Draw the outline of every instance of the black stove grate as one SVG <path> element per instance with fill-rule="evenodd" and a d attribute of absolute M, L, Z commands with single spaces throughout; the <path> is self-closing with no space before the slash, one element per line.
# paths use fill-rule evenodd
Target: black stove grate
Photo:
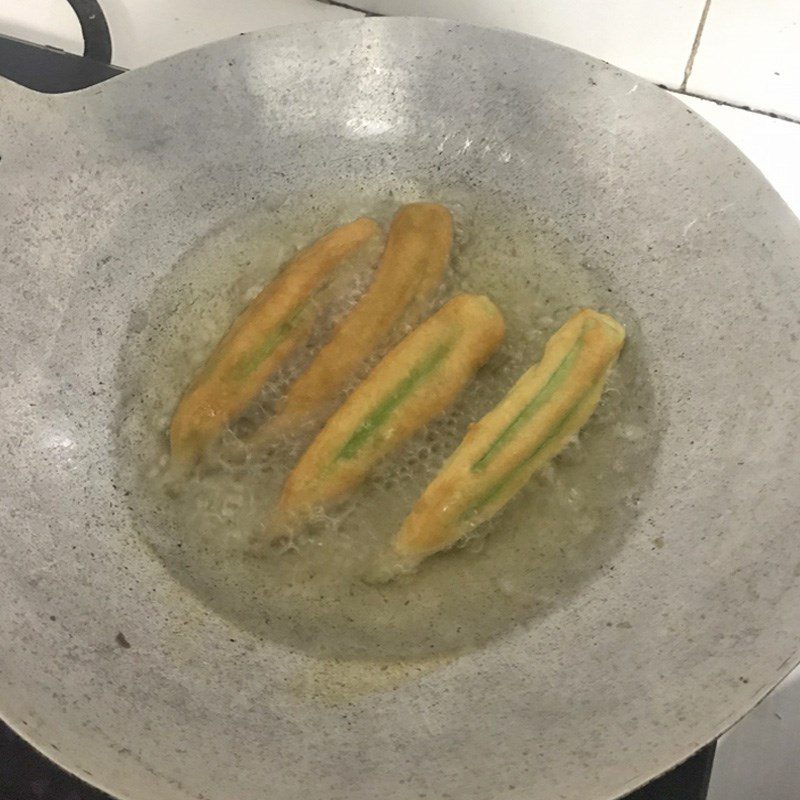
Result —
<path fill-rule="evenodd" d="M 55 765 L 0 722 L 0 800 L 113 800 L 108 795 L 88 785 Z M 705 800 L 713 762 L 715 745 L 711 744 L 674 769 L 643 787 L 626 796 L 625 800 Z"/>

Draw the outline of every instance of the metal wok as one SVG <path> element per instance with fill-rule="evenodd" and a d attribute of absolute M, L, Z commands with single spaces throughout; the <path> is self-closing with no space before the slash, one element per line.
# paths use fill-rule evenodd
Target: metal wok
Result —
<path fill-rule="evenodd" d="M 2 375 L 0 507 L 0 714 L 59 764 L 121 797 L 168 800 L 286 799 L 537 798 L 613 798 L 679 762 L 741 717 L 793 667 L 800 651 L 800 499 L 798 425 L 800 414 L 800 225 L 759 173 L 725 138 L 659 89 L 582 54 L 524 36 L 433 21 L 371 19 L 277 29 L 209 45 L 69 96 L 41 97 L 9 84 L 0 85 L 0 268 L 2 272 Z M 423 181 L 435 170 L 440 182 L 535 202 L 591 260 L 614 276 L 615 291 L 637 316 L 659 411 L 666 422 L 651 485 L 641 496 L 637 526 L 598 575 L 535 621 L 407 681 L 354 693 L 345 703 L 316 703 L 293 692 L 297 674 L 322 667 L 310 656 L 240 632 L 175 583 L 141 543 L 112 459 L 114 412 L 122 392 L 117 367 L 132 313 L 193 241 L 252 201 L 350 181 Z"/>

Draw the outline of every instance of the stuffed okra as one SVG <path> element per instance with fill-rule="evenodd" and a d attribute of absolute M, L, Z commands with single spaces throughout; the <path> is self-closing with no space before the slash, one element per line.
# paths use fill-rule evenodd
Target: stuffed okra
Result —
<path fill-rule="evenodd" d="M 473 295 L 458 295 L 408 335 L 386 355 L 329 420 L 287 479 L 280 501 L 280 511 L 287 517 L 300 515 L 312 507 L 322 505 L 338 498 L 361 482 L 373 465 L 450 404 L 503 339 L 505 329 L 502 314 L 487 297 Z"/>
<path fill-rule="evenodd" d="M 380 231 L 377 223 L 367 218 L 360 218 L 332 231 L 298 253 L 240 314 L 183 395 L 172 418 L 170 430 L 171 459 L 173 468 L 183 471 L 192 466 L 226 425 L 245 410 L 267 379 L 296 347 L 306 340 L 314 317 L 309 298 L 338 264 Z"/>
<path fill-rule="evenodd" d="M 557 454 L 591 416 L 601 396 L 607 375 L 624 343 L 624 328 L 610 316 L 586 309 L 575 314 L 548 341 L 541 361 L 524 374 L 501 402 L 469 430 L 459 446 L 424 492 L 392 541 L 390 551 L 382 562 L 395 571 L 412 568 L 429 555 L 451 546 L 467 533 L 496 514 L 523 486 L 536 471 Z"/>
<path fill-rule="evenodd" d="M 306 370 L 290 387 L 277 416 L 267 422 L 251 440 L 254 445 L 267 441 L 284 431 L 295 429 L 322 417 L 338 394 L 352 380 L 363 363 L 384 340 L 412 302 L 422 303 L 439 285 L 450 254 L 453 224 L 449 211 L 443 206 L 431 203 L 415 203 L 402 207 L 394 216 L 383 253 L 372 283 L 357 303 L 336 328 L 330 340 L 321 350 Z"/>

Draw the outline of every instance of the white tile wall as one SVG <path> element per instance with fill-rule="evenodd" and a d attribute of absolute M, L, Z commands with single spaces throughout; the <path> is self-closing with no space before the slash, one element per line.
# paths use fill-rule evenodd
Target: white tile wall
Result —
<path fill-rule="evenodd" d="M 43 45 L 54 47 L 78 54 L 83 53 L 83 42 L 79 23 L 69 4 L 63 0 L 0 0 L 0 34 Z"/>
<path fill-rule="evenodd" d="M 800 0 L 712 0 L 688 85 L 689 91 L 757 109 L 778 113 L 800 120 Z"/>
<path fill-rule="evenodd" d="M 721 131 L 754 162 L 796 214 L 800 218 L 800 124 L 771 118 L 765 115 L 725 106 L 706 100 L 677 95 L 684 102 Z M 800 765 L 800 728 L 798 728 L 798 762 Z M 800 92 L 800 75 L 795 86 Z M 792 800 L 800 800 L 800 781 L 797 797 Z"/>
<path fill-rule="evenodd" d="M 360 13 L 310 0 L 100 0 L 112 35 L 113 61 L 117 65 L 131 68 L 143 65 L 175 53 L 230 36 L 276 25 L 330 18 L 360 17 Z"/>
<path fill-rule="evenodd" d="M 111 32 L 115 64 L 124 67 L 137 67 L 184 50 L 240 33 L 292 22 L 306 22 L 318 19 L 360 16 L 357 12 L 308 0 L 100 0 Z"/>
<path fill-rule="evenodd" d="M 704 4 L 702 0 L 348 0 L 351 5 L 378 13 L 395 15 L 440 17 L 482 25 L 512 29 L 541 37 L 588 53 L 657 82 L 673 87 L 680 86 Z"/>
<path fill-rule="evenodd" d="M 798 800 L 800 796 L 800 668 L 797 668 L 757 707 L 747 715 L 719 740 L 712 772 L 708 800 Z M 746 154 L 773 185 L 794 212 L 800 218 L 800 124 L 774 119 L 764 115 L 720 105 L 711 101 L 676 95 L 686 104 L 715 126 Z M 794 85 L 800 88 L 800 75 Z"/>
<path fill-rule="evenodd" d="M 708 800 L 797 800 L 800 796 L 800 672 L 796 671 L 789 678 L 720 740 L 712 771 Z"/>

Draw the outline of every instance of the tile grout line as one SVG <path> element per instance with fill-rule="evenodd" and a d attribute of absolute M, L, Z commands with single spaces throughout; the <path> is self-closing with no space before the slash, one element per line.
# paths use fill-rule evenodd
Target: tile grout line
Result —
<path fill-rule="evenodd" d="M 800 119 L 777 112 L 773 112 L 751 107 L 746 105 L 724 100 L 699 93 L 689 91 L 683 88 L 675 88 L 662 84 L 655 84 L 660 88 L 675 94 L 681 95 L 711 102 L 717 105 L 730 108 L 744 111 L 791 123 L 800 125 Z"/>
<path fill-rule="evenodd" d="M 711 0 L 705 0 L 704 6 L 701 15 L 696 33 L 686 65 L 682 82 L 680 86 L 680 91 L 686 91 L 689 78 L 690 78 L 694 63 L 700 44 L 703 32 L 711 4 Z"/>
<path fill-rule="evenodd" d="M 721 106 L 732 108 L 800 125 L 800 118 L 796 118 L 776 112 L 772 112 L 690 91 L 686 88 L 690 77 L 712 0 L 705 0 L 704 6 L 684 73 L 684 77 L 679 87 L 672 87 L 659 83 L 655 84 L 660 88 L 681 95 L 711 102 Z M 367 16 L 385 16 L 378 13 L 368 11 L 340 0 L 316 0 L 321 3 L 363 13 Z"/>

